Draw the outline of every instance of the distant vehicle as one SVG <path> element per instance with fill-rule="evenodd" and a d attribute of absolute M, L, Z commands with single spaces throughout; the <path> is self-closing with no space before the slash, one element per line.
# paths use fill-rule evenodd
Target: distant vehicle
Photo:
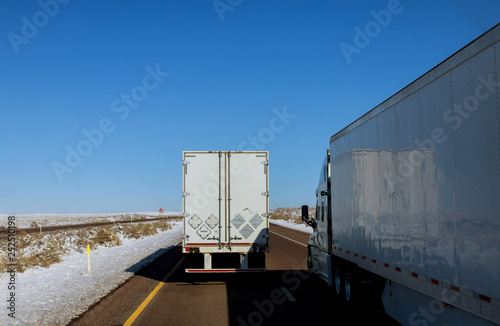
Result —
<path fill-rule="evenodd" d="M 182 249 L 185 259 L 185 272 L 190 273 L 259 272 L 265 271 L 265 253 L 269 251 L 269 242 L 268 201 L 269 195 L 268 180 L 268 151 L 250 152 L 211 151 L 205 152 L 194 152 L 184 151 L 183 156 L 183 213 L 184 219 Z"/>
<path fill-rule="evenodd" d="M 322 166 L 317 191 L 316 217 L 309 217 L 307 206 L 303 206 L 302 218 L 315 228 L 308 245 L 308 269 L 322 278 L 349 302 L 359 297 L 361 289 L 370 283 L 380 290 L 380 298 L 387 314 L 404 325 L 483 325 L 500 324 L 500 97 L 500 26 L 499 24 L 406 87 L 330 138 L 329 150 Z"/>

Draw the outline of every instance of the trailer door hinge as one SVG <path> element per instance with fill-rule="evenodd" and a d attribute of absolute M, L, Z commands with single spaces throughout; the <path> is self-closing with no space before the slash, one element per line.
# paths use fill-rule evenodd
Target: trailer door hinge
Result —
<path fill-rule="evenodd" d="M 263 161 L 260 163 L 267 165 L 269 165 L 269 161 L 267 160 Z"/>
<path fill-rule="evenodd" d="M 262 192 L 261 195 L 264 196 L 269 196 L 269 192 L 267 190 L 266 192 Z"/>
<path fill-rule="evenodd" d="M 191 162 L 184 160 L 183 159 L 183 164 L 184 174 L 187 174 L 187 165 Z"/>
<path fill-rule="evenodd" d="M 182 195 L 184 197 L 188 196 L 191 194 L 188 192 L 183 192 Z"/>

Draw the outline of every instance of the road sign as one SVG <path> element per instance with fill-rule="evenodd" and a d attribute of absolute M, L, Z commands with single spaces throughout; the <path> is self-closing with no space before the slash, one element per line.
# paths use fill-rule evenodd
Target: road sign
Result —
<path fill-rule="evenodd" d="M 158 212 L 159 211 L 161 213 L 165 212 L 164 211 L 164 209 L 163 208 L 159 208 Z"/>

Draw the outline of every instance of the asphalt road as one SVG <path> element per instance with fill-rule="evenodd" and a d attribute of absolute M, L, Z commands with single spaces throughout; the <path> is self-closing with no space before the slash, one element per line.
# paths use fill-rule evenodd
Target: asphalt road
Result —
<path fill-rule="evenodd" d="M 133 325 L 309 325 L 316 323 L 335 323 L 340 325 L 378 323 L 385 325 L 398 325 L 384 314 L 377 302 L 368 294 L 357 304 L 348 304 L 321 280 L 308 274 L 306 264 L 308 234 L 290 229 L 272 225 L 270 231 L 270 252 L 267 257 L 267 273 L 221 274 L 185 274 L 180 246 L 174 248 L 137 274 L 69 325 L 122 325 L 133 320 Z"/>

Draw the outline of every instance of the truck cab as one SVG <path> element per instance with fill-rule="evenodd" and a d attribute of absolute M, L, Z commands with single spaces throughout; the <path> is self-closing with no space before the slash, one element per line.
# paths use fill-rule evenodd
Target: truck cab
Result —
<path fill-rule="evenodd" d="M 314 231 L 310 238 L 308 246 L 309 250 L 308 261 L 308 265 L 309 271 L 318 275 L 330 284 L 332 283 L 332 279 L 329 266 L 329 257 L 331 240 L 331 229 L 330 196 L 330 161 L 328 152 L 321 168 L 318 184 L 316 191 L 316 213 L 314 218 L 309 218 L 307 206 L 303 206 L 303 217 L 304 221 L 313 227 Z"/>

